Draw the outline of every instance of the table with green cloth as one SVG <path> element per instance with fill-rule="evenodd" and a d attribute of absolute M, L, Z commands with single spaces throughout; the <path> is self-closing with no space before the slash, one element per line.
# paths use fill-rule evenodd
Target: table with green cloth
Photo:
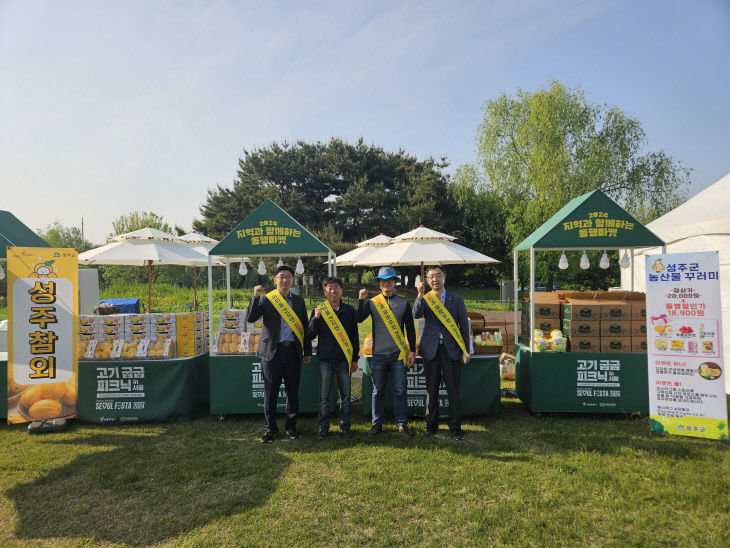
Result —
<path fill-rule="evenodd" d="M 78 386 L 79 390 L 78 417 L 83 421 L 98 423 L 159 422 L 181 422 L 200 418 L 209 414 L 210 389 L 209 384 L 209 357 L 207 353 L 196 356 L 162 360 L 80 361 L 78 365 Z"/>
<path fill-rule="evenodd" d="M 462 417 L 485 416 L 497 416 L 501 407 L 500 369 L 498 355 L 473 356 L 469 364 L 462 365 L 460 388 Z M 422 358 L 418 356 L 415 365 L 407 370 L 408 415 L 412 417 L 424 417 L 426 409 L 426 381 Z M 363 416 L 372 417 L 372 378 L 370 365 L 371 357 L 366 357 L 364 361 L 362 387 L 363 406 Z M 448 418 L 448 396 L 443 382 L 439 390 L 439 417 Z M 393 417 L 393 397 L 390 377 L 385 394 L 385 414 L 389 417 Z"/>
<path fill-rule="evenodd" d="M 649 410 L 647 354 L 636 353 L 534 352 L 519 344 L 516 355 L 516 392 L 521 401 L 533 412 L 610 413 L 640 413 L 647 414 Z"/>
<path fill-rule="evenodd" d="M 264 382 L 260 359 L 254 355 L 210 355 L 210 413 L 219 415 L 232 414 L 262 414 L 264 407 Z M 309 363 L 302 363 L 299 391 L 299 413 L 318 412 L 318 361 L 314 355 Z M 277 404 L 277 412 L 284 412 L 285 408 L 286 391 L 282 383 Z"/>

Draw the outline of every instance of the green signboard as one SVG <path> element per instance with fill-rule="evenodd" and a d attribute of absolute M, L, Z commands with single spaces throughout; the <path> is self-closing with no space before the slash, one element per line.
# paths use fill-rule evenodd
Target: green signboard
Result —
<path fill-rule="evenodd" d="M 17 246 L 26 247 L 51 247 L 44 240 L 19 220 L 10 212 L 0 210 L 0 259 L 6 259 L 7 247 Z"/>
<path fill-rule="evenodd" d="M 161 422 L 181 422 L 209 415 L 209 380 L 208 353 L 194 357 L 165 360 L 116 361 L 97 361 L 79 362 L 79 393 L 78 416 L 80 420 L 98 423 Z"/>
<path fill-rule="evenodd" d="M 231 232 L 227 235 L 210 251 L 210 255 L 282 256 L 311 256 L 327 255 L 330 249 L 271 200 L 267 199 Z"/>
<path fill-rule="evenodd" d="M 475 416 L 496 416 L 501 408 L 500 370 L 498 357 L 475 357 L 466 365 L 462 366 L 460 389 L 462 417 Z M 408 415 L 414 417 L 424 417 L 426 409 L 426 380 L 421 357 L 417 357 L 415 365 L 407 370 L 407 381 Z M 370 367 L 370 358 L 366 358 L 363 370 L 362 392 L 363 402 L 363 416 L 372 417 L 372 379 Z M 445 387 L 442 382 L 439 392 L 439 417 L 447 419 L 449 403 Z M 393 398 L 390 378 L 386 387 L 385 411 L 387 416 L 393 417 Z"/>
<path fill-rule="evenodd" d="M 536 249 L 603 248 L 622 248 L 663 246 L 664 242 L 599 189 L 573 199 L 515 248 L 519 250 Z"/>
<path fill-rule="evenodd" d="M 649 413 L 647 355 L 639 353 L 597 353 L 575 352 L 565 353 L 531 352 L 525 347 L 518 345 L 516 359 L 516 393 L 532 412 L 611 413 Z"/>

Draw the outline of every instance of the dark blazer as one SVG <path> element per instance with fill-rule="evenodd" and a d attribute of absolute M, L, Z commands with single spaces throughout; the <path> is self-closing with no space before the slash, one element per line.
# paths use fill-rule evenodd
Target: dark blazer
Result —
<path fill-rule="evenodd" d="M 417 298 L 414 303 L 413 312 L 415 318 L 425 317 L 425 324 L 420 343 L 420 354 L 424 359 L 431 360 L 435 357 L 440 339 L 439 334 L 443 335 L 445 349 L 452 360 L 459 360 L 462 355 L 461 349 L 456 341 L 423 299 Z M 466 308 L 462 298 L 457 294 L 446 290 L 445 301 L 444 305 L 459 327 L 467 352 L 469 348 L 469 326 Z"/>
<path fill-rule="evenodd" d="M 319 362 L 336 363 L 340 363 L 347 360 L 344 353 L 338 342 L 326 322 L 322 317 L 315 319 L 313 310 L 310 317 L 309 327 L 312 338 L 318 337 L 317 354 Z M 359 354 L 359 333 L 355 309 L 351 306 L 341 301 L 339 309 L 335 313 L 344 328 L 353 347 L 353 352 L 352 361 L 357 361 Z"/>
<path fill-rule="evenodd" d="M 258 298 L 252 297 L 246 315 L 248 323 L 254 322 L 263 316 L 263 325 L 256 354 L 260 359 L 269 362 L 273 359 L 278 345 L 281 325 L 281 316 L 275 308 L 268 300 L 264 294 Z M 302 297 L 290 292 L 292 299 L 291 307 L 299 318 L 304 328 L 304 348 L 302 348 L 295 334 L 294 338 L 300 362 L 303 355 L 312 356 L 311 335 L 308 326 L 306 306 Z"/>

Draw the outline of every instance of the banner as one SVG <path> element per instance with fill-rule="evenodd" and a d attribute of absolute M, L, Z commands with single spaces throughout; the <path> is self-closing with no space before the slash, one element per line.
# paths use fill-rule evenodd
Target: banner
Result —
<path fill-rule="evenodd" d="M 721 293 L 719 277 L 719 261 L 717 252 L 646 255 L 646 297 L 649 397 L 651 430 L 657 432 L 724 440 L 728 440 L 728 424 L 725 391 L 721 315 Z"/>
<path fill-rule="evenodd" d="M 76 249 L 7 247 L 8 290 L 8 423 L 21 423 L 35 420 L 76 417 L 78 396 L 77 384 L 78 258 Z"/>

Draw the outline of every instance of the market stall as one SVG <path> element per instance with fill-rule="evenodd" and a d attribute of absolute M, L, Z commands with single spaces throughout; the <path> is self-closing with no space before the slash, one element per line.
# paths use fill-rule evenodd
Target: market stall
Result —
<path fill-rule="evenodd" d="M 227 305 L 225 310 L 221 311 L 219 331 L 210 333 L 210 386 L 211 412 L 222 416 L 235 413 L 260 413 L 263 409 L 263 381 L 260 370 L 260 360 L 254 355 L 258 341 L 258 330 L 260 326 L 250 325 L 245 321 L 244 310 L 231 310 L 230 279 L 227 275 Z M 209 314 L 213 315 L 212 292 L 212 256 L 224 257 L 280 257 L 327 256 L 330 276 L 333 268 L 334 253 L 311 233 L 272 201 L 267 199 L 214 247 L 209 252 Z M 316 357 L 310 363 L 302 365 L 300 388 L 300 412 L 316 412 L 317 384 Z M 285 391 L 282 386 L 278 403 L 279 409 L 284 409 Z"/>
<path fill-rule="evenodd" d="M 661 246 L 665 243 L 635 219 L 599 189 L 572 200 L 514 249 L 514 299 L 518 304 L 518 255 L 520 251 L 530 251 L 530 292 L 522 317 L 522 336 L 516 347 L 516 389 L 518 396 L 533 412 L 584 412 L 617 413 L 648 412 L 648 386 L 645 306 L 636 295 L 597 293 L 566 296 L 543 294 L 538 297 L 535 291 L 535 251 L 563 251 L 559 267 L 567 267 L 566 249 L 582 251 L 581 268 L 589 268 L 586 250 L 604 250 L 600 265 L 604 269 L 609 263 L 605 251 Z M 564 339 L 556 335 L 557 343 L 553 345 L 548 330 L 566 331 Z M 625 253 L 620 262 L 622 268 L 633 268 L 633 263 Z M 514 330 L 518 334 L 519 310 L 517 305 L 514 312 Z"/>
<path fill-rule="evenodd" d="M 461 403 L 461 413 L 463 417 L 478 416 L 496 416 L 501 409 L 500 369 L 498 356 L 473 356 L 469 364 L 462 366 L 460 387 Z M 426 409 L 426 381 L 422 359 L 419 355 L 414 366 L 407 370 L 407 381 L 408 415 L 412 417 L 424 417 Z M 373 385 L 369 357 L 365 357 L 363 370 L 362 391 L 363 403 L 362 410 L 364 416 L 371 417 L 372 411 L 371 401 Z M 439 416 L 444 419 L 448 417 L 449 400 L 443 383 L 439 391 Z M 393 397 L 390 377 L 386 386 L 385 411 L 387 416 L 393 416 Z"/>

